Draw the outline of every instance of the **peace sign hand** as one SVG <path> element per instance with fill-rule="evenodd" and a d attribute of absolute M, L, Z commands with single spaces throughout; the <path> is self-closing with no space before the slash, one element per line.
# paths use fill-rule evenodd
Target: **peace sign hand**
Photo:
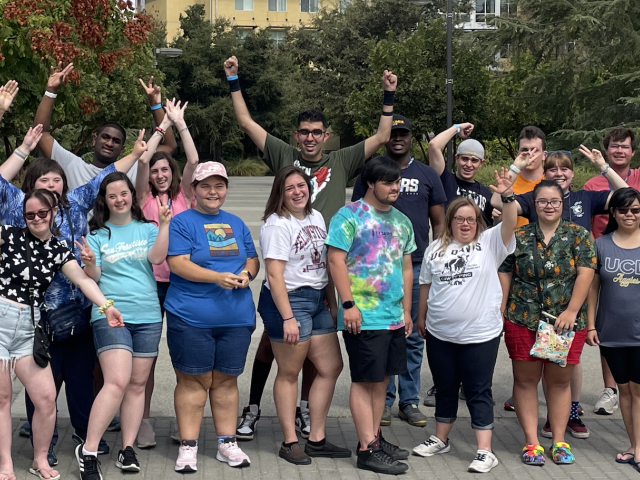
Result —
<path fill-rule="evenodd" d="M 536 157 L 538 153 L 538 149 L 534 147 L 530 150 L 519 153 L 513 163 L 520 170 L 525 169 Z"/>
<path fill-rule="evenodd" d="M 63 70 L 62 66 L 62 62 L 58 62 L 57 67 L 51 67 L 46 89 L 53 93 L 57 93 L 58 89 L 65 83 L 67 78 L 73 69 L 73 63 L 68 64 Z"/>
<path fill-rule="evenodd" d="M 144 141 L 143 136 L 144 138 L 145 129 L 143 129 L 139 131 L 139 135 L 134 145 L 133 150 L 133 155 L 139 158 L 143 153 L 147 151 L 147 143 Z"/>
<path fill-rule="evenodd" d="M 601 152 L 599 150 L 595 149 L 590 150 L 585 146 L 581 144 L 579 150 L 584 156 L 588 158 L 593 165 L 600 171 L 604 170 L 606 167 L 606 162 L 603 157 Z"/>
<path fill-rule="evenodd" d="M 152 106 L 156 105 L 161 104 L 161 87 L 158 85 L 154 85 L 153 81 L 155 76 L 150 76 L 147 86 L 141 78 L 139 78 L 139 81 L 145 91 L 148 98 L 149 104 Z"/>
<path fill-rule="evenodd" d="M 157 207 L 158 205 L 159 221 L 159 226 L 169 225 L 172 217 L 170 208 L 168 204 L 168 199 L 165 203 L 158 197 L 156 197 Z"/>
<path fill-rule="evenodd" d="M 96 257 L 93 251 L 88 244 L 84 236 L 81 236 L 82 244 L 77 241 L 73 241 L 80 250 L 81 256 L 81 261 L 86 265 L 95 265 Z"/>

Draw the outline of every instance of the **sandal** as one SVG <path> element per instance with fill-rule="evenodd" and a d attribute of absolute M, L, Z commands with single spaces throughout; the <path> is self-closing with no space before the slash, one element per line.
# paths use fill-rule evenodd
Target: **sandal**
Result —
<path fill-rule="evenodd" d="M 622 452 L 617 454 L 615 461 L 620 464 L 630 464 L 634 462 L 634 457 L 635 459 L 634 453 L 628 452 Z M 629 458 L 623 459 L 623 457 L 627 457 Z"/>
<path fill-rule="evenodd" d="M 526 445 L 522 450 L 522 461 L 527 465 L 542 466 L 545 464 L 544 451 L 543 447 L 539 445 Z"/>
<path fill-rule="evenodd" d="M 640 462 L 631 461 L 630 464 L 636 471 L 640 472 Z"/>
<path fill-rule="evenodd" d="M 29 473 L 36 476 L 41 480 L 59 480 L 61 476 L 59 472 L 56 476 L 51 476 L 48 478 L 44 477 L 41 472 L 43 471 L 41 469 L 29 468 Z M 54 469 L 52 469 L 48 471 L 50 475 L 53 470 Z"/>
<path fill-rule="evenodd" d="M 550 454 L 554 463 L 560 465 L 572 464 L 575 462 L 575 458 L 572 453 L 569 445 L 565 442 L 556 442 L 550 449 Z"/>

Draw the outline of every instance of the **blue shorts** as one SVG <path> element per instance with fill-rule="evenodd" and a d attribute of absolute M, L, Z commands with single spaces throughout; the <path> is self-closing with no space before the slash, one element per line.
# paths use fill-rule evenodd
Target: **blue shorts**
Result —
<path fill-rule="evenodd" d="M 132 353 L 133 357 L 158 357 L 158 347 L 162 333 L 162 322 L 137 324 L 125 323 L 125 327 L 113 327 L 109 326 L 106 318 L 101 318 L 92 322 L 95 349 L 98 355 L 107 350 L 114 349 L 123 349 Z"/>
<path fill-rule="evenodd" d="M 288 292 L 289 302 L 295 318 L 298 323 L 300 342 L 308 341 L 312 335 L 321 335 L 336 332 L 336 328 L 332 317 L 324 301 L 324 291 L 308 287 L 302 287 Z M 263 284 L 259 298 L 258 311 L 262 318 L 266 332 L 270 340 L 276 342 L 283 342 L 283 320 L 272 298 L 270 290 Z"/>
<path fill-rule="evenodd" d="M 243 372 L 251 339 L 255 326 L 204 328 L 195 327 L 189 324 L 179 317 L 167 310 L 167 341 L 173 366 L 179 372 L 191 375 L 201 375 L 215 370 L 226 375 L 239 376 Z"/>
<path fill-rule="evenodd" d="M 0 299 L 0 370 L 4 369 L 9 361 L 14 361 L 26 356 L 33 355 L 34 335 L 34 326 L 31 316 L 31 311 L 29 306 L 20 306 L 4 299 Z M 35 323 L 39 323 L 40 315 L 39 308 L 34 309 Z"/>

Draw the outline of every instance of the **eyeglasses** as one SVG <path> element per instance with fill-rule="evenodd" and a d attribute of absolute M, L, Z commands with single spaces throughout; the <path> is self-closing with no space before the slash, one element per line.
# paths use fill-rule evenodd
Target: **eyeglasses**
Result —
<path fill-rule="evenodd" d="M 620 207 L 616 208 L 616 211 L 622 215 L 625 215 L 630 212 L 634 215 L 639 215 L 640 213 L 640 207 Z"/>
<path fill-rule="evenodd" d="M 562 200 L 558 199 L 547 200 L 541 199 L 542 200 L 537 200 L 535 201 L 536 205 L 540 208 L 546 208 L 550 204 L 553 208 L 557 208 L 562 204 Z"/>
<path fill-rule="evenodd" d="M 313 138 L 318 139 L 322 137 L 325 132 L 323 130 L 319 129 L 310 130 L 306 129 L 299 129 L 301 130 L 297 130 L 298 135 L 306 138 L 307 137 L 308 137 L 310 133 L 313 137 Z"/>
<path fill-rule="evenodd" d="M 546 153 L 546 157 L 549 157 L 550 155 L 558 153 L 567 155 L 572 161 L 572 155 L 571 151 L 565 150 L 556 150 L 554 151 L 549 151 Z"/>
<path fill-rule="evenodd" d="M 454 219 L 457 224 L 462 224 L 466 221 L 469 225 L 473 225 L 476 224 L 477 219 L 474 217 L 470 217 L 454 216 Z"/>
<path fill-rule="evenodd" d="M 52 209 L 43 209 L 36 212 L 25 212 L 23 217 L 27 220 L 31 221 L 35 219 L 37 214 L 38 218 L 44 219 L 46 218 L 51 210 Z"/>
<path fill-rule="evenodd" d="M 620 149 L 624 151 L 631 150 L 631 146 L 630 145 L 620 144 L 610 144 L 609 147 L 609 149 L 614 150 Z"/>

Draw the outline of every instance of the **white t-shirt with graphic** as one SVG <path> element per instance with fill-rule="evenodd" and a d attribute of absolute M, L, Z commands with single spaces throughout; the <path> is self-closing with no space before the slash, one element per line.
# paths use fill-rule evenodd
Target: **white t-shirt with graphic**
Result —
<path fill-rule="evenodd" d="M 328 284 L 326 246 L 325 248 L 326 227 L 323 217 L 315 208 L 305 219 L 299 220 L 293 216 L 289 218 L 281 217 L 274 213 L 267 218 L 260 231 L 260 246 L 264 260 L 271 259 L 287 261 L 284 272 L 284 278 L 287 291 L 291 291 L 304 286 L 311 287 L 315 289 L 322 289 Z M 266 275 L 266 287 L 270 288 L 268 277 Z"/>
<path fill-rule="evenodd" d="M 454 241 L 444 250 L 440 249 L 441 240 L 433 242 L 425 252 L 419 280 L 421 284 L 431 284 L 428 300 L 428 306 L 426 326 L 429 332 L 438 339 L 458 344 L 479 343 L 491 340 L 502 333 L 503 322 L 500 312 L 502 296 L 497 270 L 507 256 L 515 250 L 515 235 L 512 236 L 507 247 L 503 243 L 500 224 L 483 232 L 475 243 L 463 245 Z"/>

